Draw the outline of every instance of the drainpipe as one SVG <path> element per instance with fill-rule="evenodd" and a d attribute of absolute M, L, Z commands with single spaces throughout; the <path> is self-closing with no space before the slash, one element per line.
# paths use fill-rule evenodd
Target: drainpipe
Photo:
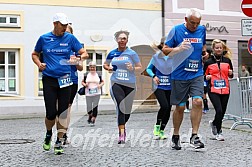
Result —
<path fill-rule="evenodd" d="M 165 0 L 163 0 L 161 1 L 161 5 L 162 11 L 161 10 L 162 21 L 162 37 L 166 36 L 165 35 Z"/>

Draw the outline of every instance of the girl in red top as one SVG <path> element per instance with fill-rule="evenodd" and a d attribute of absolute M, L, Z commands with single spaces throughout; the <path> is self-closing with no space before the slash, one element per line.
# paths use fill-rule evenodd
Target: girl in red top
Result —
<path fill-rule="evenodd" d="M 219 40 L 220 39 L 217 39 L 213 40 L 212 45 L 213 56 L 207 60 L 204 66 L 205 79 L 210 81 L 209 82 L 209 91 L 208 95 L 213 105 L 216 112 L 213 122 L 212 120 L 209 121 L 210 127 L 211 125 L 212 132 L 217 140 L 222 141 L 224 141 L 224 137 L 223 137 L 221 128 L 222 124 L 222 121 L 225 114 L 229 97 L 230 93 L 229 82 L 228 78 L 233 78 L 233 68 L 232 63 L 230 59 L 231 54 L 230 50 L 223 41 Z"/>

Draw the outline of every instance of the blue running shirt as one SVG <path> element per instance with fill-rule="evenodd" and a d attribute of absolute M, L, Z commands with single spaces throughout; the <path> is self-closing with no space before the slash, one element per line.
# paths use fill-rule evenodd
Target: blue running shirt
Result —
<path fill-rule="evenodd" d="M 111 76 L 111 81 L 118 83 L 134 83 L 136 82 L 136 78 L 134 72 L 127 69 L 126 64 L 127 63 L 131 63 L 134 67 L 135 65 L 135 64 L 140 62 L 139 56 L 138 56 L 136 52 L 129 48 L 128 47 L 125 51 L 121 52 L 116 49 L 112 50 L 108 55 L 106 59 L 106 63 L 111 64 L 113 67 L 113 72 Z"/>
<path fill-rule="evenodd" d="M 70 55 L 71 51 L 78 52 L 82 47 L 81 43 L 76 39 L 76 37 L 69 33 L 64 33 L 64 35 L 62 36 L 56 36 L 51 32 L 41 35 L 37 42 L 34 50 L 39 53 L 43 52 L 43 62 L 46 63 L 46 68 L 42 72 L 43 75 L 48 76 L 55 78 L 58 78 L 71 73 L 71 66 L 65 63 L 63 63 L 67 61 L 70 59 Z"/>
<path fill-rule="evenodd" d="M 190 42 L 193 48 L 193 52 L 191 53 L 187 59 L 186 59 L 177 67 L 174 70 L 171 75 L 171 78 L 175 80 L 187 80 L 195 78 L 203 75 L 202 56 L 202 51 L 203 47 L 206 43 L 206 30 L 204 26 L 199 25 L 196 30 L 195 32 L 191 32 L 186 28 L 184 23 L 176 26 L 170 31 L 167 37 L 165 44 L 170 47 L 173 48 L 177 47 L 179 45 L 185 40 Z"/>
<path fill-rule="evenodd" d="M 170 75 L 172 71 L 172 59 L 171 59 L 167 56 L 165 56 L 161 53 L 163 52 L 159 52 L 154 55 L 153 56 L 148 65 L 146 69 L 147 72 L 152 78 L 155 74 L 159 79 L 160 83 L 161 84 L 157 85 L 157 88 L 164 90 L 171 90 Z M 153 73 L 153 68 L 155 68 L 155 73 Z"/>

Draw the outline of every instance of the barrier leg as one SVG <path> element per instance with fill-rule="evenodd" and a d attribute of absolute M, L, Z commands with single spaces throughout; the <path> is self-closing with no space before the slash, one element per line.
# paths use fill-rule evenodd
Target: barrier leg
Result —
<path fill-rule="evenodd" d="M 236 122 L 239 120 L 237 118 L 232 116 L 228 114 L 225 114 L 223 120 L 223 121 L 228 120 L 234 120 L 232 121 Z"/>
<path fill-rule="evenodd" d="M 235 128 L 239 125 L 246 125 L 250 127 L 251 129 L 252 127 L 252 123 L 247 121 L 242 120 L 244 121 L 239 121 L 234 123 L 231 127 L 230 130 L 236 129 Z"/>

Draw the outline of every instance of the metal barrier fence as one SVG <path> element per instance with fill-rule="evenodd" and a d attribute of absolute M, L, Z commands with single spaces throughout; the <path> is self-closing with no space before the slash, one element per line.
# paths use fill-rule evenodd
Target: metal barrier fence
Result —
<path fill-rule="evenodd" d="M 231 127 L 230 130 L 234 129 L 239 125 L 248 125 L 251 129 L 252 127 L 252 77 L 241 77 L 239 78 L 232 79 L 229 81 L 230 85 L 230 95 L 226 113 L 224 119 L 233 120 L 235 121 Z"/>

